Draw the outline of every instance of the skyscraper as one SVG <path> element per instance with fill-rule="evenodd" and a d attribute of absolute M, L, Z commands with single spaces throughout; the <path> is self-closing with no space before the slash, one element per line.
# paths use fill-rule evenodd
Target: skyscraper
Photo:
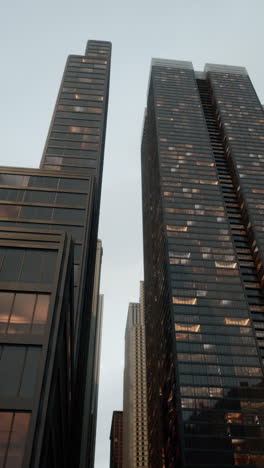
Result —
<path fill-rule="evenodd" d="M 146 394 L 147 390 L 146 379 L 145 335 L 144 314 L 144 284 L 142 280 L 140 283 L 140 303 L 130 303 L 129 305 L 125 337 L 125 363 L 124 376 L 123 399 L 123 463 L 126 468 L 144 467 L 148 467 L 148 452 L 147 413 L 147 401 Z"/>
<path fill-rule="evenodd" d="M 123 411 L 113 411 L 112 422 L 110 436 L 110 468 L 123 468 L 123 454 Z"/>
<path fill-rule="evenodd" d="M 264 112 L 245 68 L 232 66 L 206 65 L 204 72 L 195 72 L 191 63 L 153 58 L 142 142 L 142 167 L 146 343 L 148 395 L 149 463 L 152 468 L 199 467 L 264 466 L 264 382 L 263 378 L 264 338 L 263 259 L 264 205 Z"/>
<path fill-rule="evenodd" d="M 3 468 L 13 467 L 66 466 L 93 466 L 100 348 L 100 333 L 102 313 L 102 301 L 99 297 L 100 270 L 102 250 L 101 244 L 97 242 L 109 84 L 111 46 L 109 42 L 89 41 L 84 56 L 72 55 L 68 58 L 41 164 L 41 169 L 0 168 L 0 196 L 1 264 L 0 269 L 1 323 L 0 336 L 1 350 L 0 373 L 0 430 L 1 438 L 0 458 Z"/>

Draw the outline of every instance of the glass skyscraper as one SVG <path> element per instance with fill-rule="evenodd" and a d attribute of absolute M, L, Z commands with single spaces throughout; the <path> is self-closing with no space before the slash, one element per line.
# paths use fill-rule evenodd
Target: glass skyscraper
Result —
<path fill-rule="evenodd" d="M 204 72 L 195 72 L 191 63 L 171 60 L 153 59 L 152 64 L 142 143 L 142 171 L 146 346 L 148 406 L 149 464 L 153 468 L 210 468 L 264 466 L 264 303 L 263 290 L 264 220 L 264 112 L 246 70 L 242 67 L 207 64 Z"/>
<path fill-rule="evenodd" d="M 0 377 L 0 468 L 27 467 L 64 467 L 93 466 L 100 349 L 100 333 L 102 313 L 102 300 L 99 296 L 100 270 L 102 251 L 101 243 L 97 241 L 110 71 L 111 43 L 102 41 L 89 41 L 83 56 L 72 55 L 68 57 L 42 160 L 40 169 L 0 167 Z"/>

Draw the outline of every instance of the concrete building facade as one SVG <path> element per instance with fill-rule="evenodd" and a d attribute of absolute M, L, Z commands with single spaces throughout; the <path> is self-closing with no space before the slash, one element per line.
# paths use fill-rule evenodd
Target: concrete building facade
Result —
<path fill-rule="evenodd" d="M 146 394 L 147 390 L 146 375 L 145 335 L 144 314 L 144 283 L 140 281 L 140 303 L 129 303 L 125 337 L 125 357 L 123 407 L 123 456 L 124 464 L 127 468 L 148 467 L 148 452 L 147 411 L 147 401 Z"/>

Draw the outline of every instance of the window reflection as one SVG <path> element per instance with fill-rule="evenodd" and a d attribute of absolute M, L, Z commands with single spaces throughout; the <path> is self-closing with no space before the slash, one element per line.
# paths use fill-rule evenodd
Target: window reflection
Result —
<path fill-rule="evenodd" d="M 178 331 L 184 331 L 196 333 L 200 331 L 200 325 L 191 325 L 185 324 L 175 323 L 175 330 Z"/>
<path fill-rule="evenodd" d="M 6 468 L 21 468 L 23 460 L 25 446 L 26 440 L 30 419 L 30 413 L 26 413 L 0 412 L 0 464 L 1 468 L 4 466 Z"/>
<path fill-rule="evenodd" d="M 14 205 L 7 205 L 1 204 L 0 207 L 0 215 L 1 217 L 10 218 L 17 218 L 18 214 L 19 216 L 20 206 Z"/>
<path fill-rule="evenodd" d="M 0 173 L 0 184 L 3 185 L 10 185 L 15 186 L 22 185 L 23 180 L 24 176 L 23 175 L 11 174 L 6 174 L 2 173 L 1 175 Z"/>
<path fill-rule="evenodd" d="M 35 294 L 16 294 L 13 309 L 8 328 L 8 333 L 12 333 L 19 334 L 29 333 L 30 327 L 32 320 L 35 302 L 36 296 Z"/>
<path fill-rule="evenodd" d="M 191 298 L 177 297 L 173 297 L 173 303 L 176 304 L 186 304 L 193 305 L 197 304 L 197 298 Z"/>
<path fill-rule="evenodd" d="M 49 295 L 45 294 L 34 294 L 18 293 L 0 292 L 0 333 L 21 334 L 29 333 L 36 334 L 43 334 L 44 332 L 48 314 L 49 304 Z"/>
<path fill-rule="evenodd" d="M 47 295 L 40 295 L 39 293 L 37 300 L 32 327 L 32 334 L 43 334 L 44 330 L 47 320 L 49 304 L 49 296 Z"/>
<path fill-rule="evenodd" d="M 0 292 L 0 333 L 5 333 L 11 310 L 11 309 L 14 299 L 15 294 L 14 293 Z"/>
<path fill-rule="evenodd" d="M 231 325 L 248 326 L 250 323 L 250 319 L 239 319 L 227 317 L 224 320 L 226 325 Z"/>

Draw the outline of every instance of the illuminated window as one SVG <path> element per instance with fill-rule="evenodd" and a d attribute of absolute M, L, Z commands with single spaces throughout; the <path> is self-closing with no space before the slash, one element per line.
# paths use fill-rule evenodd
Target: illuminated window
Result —
<path fill-rule="evenodd" d="M 193 305 L 197 304 L 197 298 L 192 298 L 176 297 L 174 295 L 173 299 L 173 303 L 176 304 L 184 304 Z"/>
<path fill-rule="evenodd" d="M 227 423 L 230 424 L 241 424 L 243 421 L 243 417 L 242 413 L 226 413 L 225 418 Z"/>
<path fill-rule="evenodd" d="M 167 231 L 169 231 L 184 232 L 188 231 L 188 227 L 186 226 L 177 226 L 167 225 L 166 227 Z"/>
<path fill-rule="evenodd" d="M 235 262 L 229 263 L 231 262 L 225 262 L 215 261 L 215 266 L 218 268 L 224 268 L 233 269 L 237 268 L 237 263 Z"/>
<path fill-rule="evenodd" d="M 213 163 L 199 162 L 200 161 L 196 162 L 196 165 L 199 166 L 213 167 L 216 165 Z"/>
<path fill-rule="evenodd" d="M 183 324 L 175 323 L 175 330 L 178 331 L 184 331 L 188 332 L 197 333 L 200 331 L 200 325 L 193 325 Z"/>
<path fill-rule="evenodd" d="M 224 320 L 225 324 L 227 325 L 231 325 L 248 326 L 250 323 L 250 319 L 240 319 L 225 317 Z"/>
<path fill-rule="evenodd" d="M 169 256 L 171 257 L 182 258 L 190 258 L 191 254 L 190 252 L 169 252 Z"/>

